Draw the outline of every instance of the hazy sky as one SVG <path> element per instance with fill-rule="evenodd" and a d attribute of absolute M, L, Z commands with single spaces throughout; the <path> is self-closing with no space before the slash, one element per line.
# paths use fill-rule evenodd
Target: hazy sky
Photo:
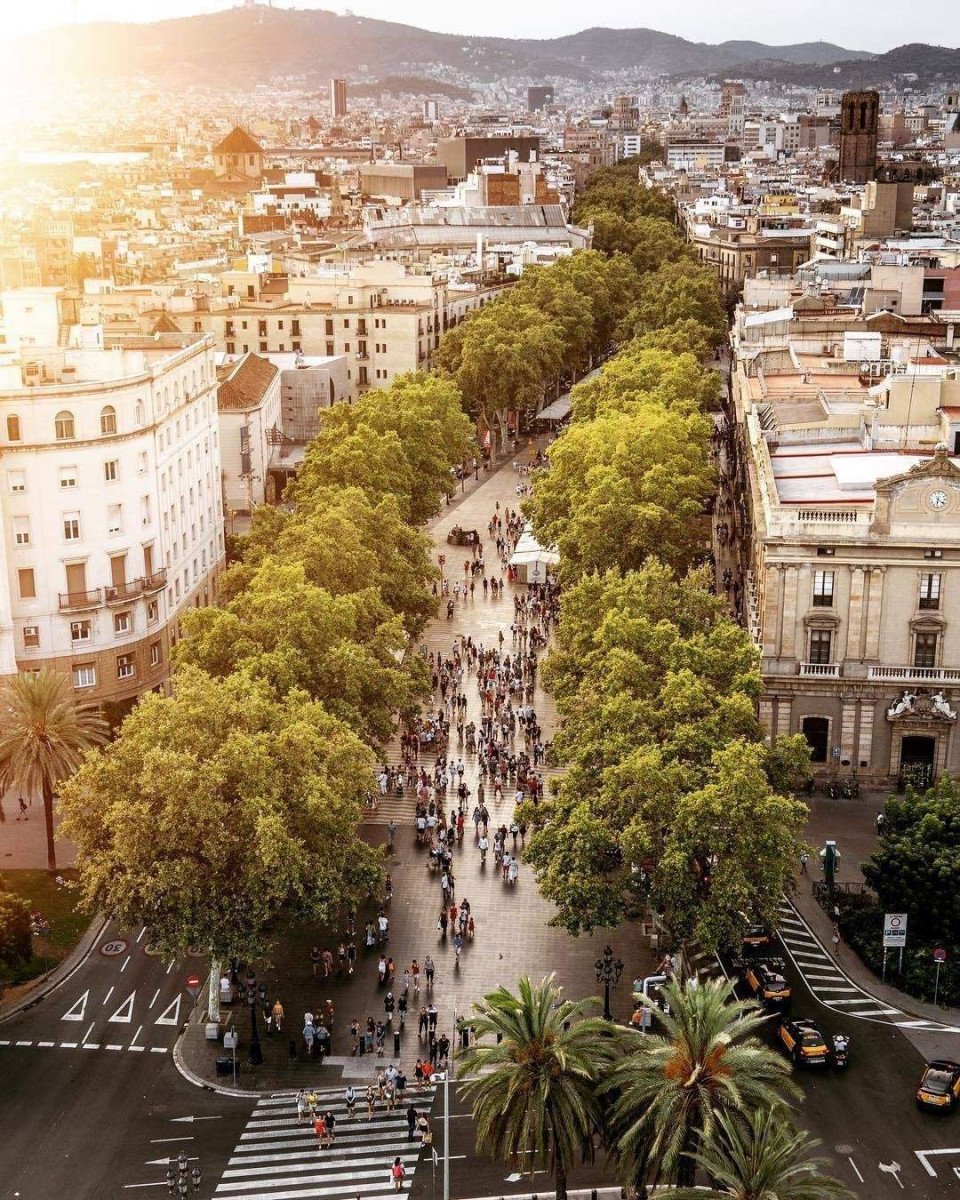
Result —
<path fill-rule="evenodd" d="M 754 0 L 672 0 L 666 4 L 649 0 L 593 0 L 586 4 L 572 0 L 478 0 L 453 4 L 448 0 L 419 0 L 402 4 L 397 0 L 356 0 L 349 9 L 357 14 L 393 20 L 441 31 L 505 36 L 548 37 L 574 32 L 590 24 L 623 27 L 647 26 L 702 42 L 746 38 L 777 44 L 824 39 L 851 48 L 883 51 L 895 45 L 915 41 L 954 45 L 960 42 L 960 23 L 956 18 L 955 0 L 841 0 L 788 0 L 768 5 Z M 146 21 L 237 6 L 229 0 L 34 0 L 30 5 L 7 1 L 0 17 L 0 37 L 71 21 L 75 11 L 80 21 L 108 19 Z M 343 4 L 276 1 L 276 7 L 322 7 L 343 13 Z"/>

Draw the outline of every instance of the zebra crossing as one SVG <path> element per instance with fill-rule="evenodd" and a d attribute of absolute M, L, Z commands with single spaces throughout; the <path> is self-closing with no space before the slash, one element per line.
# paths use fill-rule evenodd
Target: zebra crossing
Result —
<path fill-rule="evenodd" d="M 295 1096 L 289 1093 L 259 1099 L 213 1193 L 220 1200 L 355 1200 L 395 1191 L 390 1169 L 399 1154 L 406 1170 L 403 1191 L 409 1191 L 421 1152 L 420 1141 L 409 1141 L 404 1105 L 412 1099 L 421 1114 L 429 1114 L 435 1088 L 407 1091 L 404 1104 L 389 1114 L 381 1101 L 374 1119 L 368 1119 L 364 1092 L 358 1089 L 355 1117 L 348 1119 L 343 1089 L 317 1093 L 320 1112 L 332 1111 L 336 1119 L 334 1144 L 320 1150 L 311 1122 L 298 1123 Z"/>
<path fill-rule="evenodd" d="M 780 902 L 778 934 L 785 950 L 814 997 L 825 1006 L 852 1019 L 858 1019 L 910 1029 L 960 1033 L 960 1029 L 937 1021 L 913 1019 L 901 1010 L 878 999 L 853 982 L 812 931 L 792 903 L 785 899 Z"/>

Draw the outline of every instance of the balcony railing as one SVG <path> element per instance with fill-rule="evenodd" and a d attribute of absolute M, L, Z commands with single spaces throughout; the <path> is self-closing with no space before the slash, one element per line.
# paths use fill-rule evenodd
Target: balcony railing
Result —
<path fill-rule="evenodd" d="M 143 582 L 140 578 L 120 584 L 108 586 L 105 590 L 105 598 L 107 605 L 122 604 L 139 597 L 143 591 Z"/>
<path fill-rule="evenodd" d="M 145 593 L 150 593 L 158 591 L 162 589 L 166 586 L 167 573 L 165 567 L 150 575 L 143 578 L 140 582 Z"/>
<path fill-rule="evenodd" d="M 840 677 L 840 663 L 824 663 L 802 662 L 799 665 L 799 675 L 809 677 Z"/>
<path fill-rule="evenodd" d="M 868 679 L 872 681 L 885 681 L 909 683 L 938 683 L 960 684 L 960 668 L 932 667 L 918 667 L 910 665 L 899 665 L 897 666 L 872 666 L 868 668 Z"/>
<path fill-rule="evenodd" d="M 97 588 L 92 590 L 63 593 L 59 593 L 59 608 L 60 612 L 82 611 L 98 607 L 102 602 L 102 589 Z"/>

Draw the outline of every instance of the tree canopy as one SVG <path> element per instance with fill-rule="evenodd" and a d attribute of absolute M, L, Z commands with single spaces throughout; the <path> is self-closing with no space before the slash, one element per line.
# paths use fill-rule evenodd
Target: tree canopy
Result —
<path fill-rule="evenodd" d="M 281 912 L 322 921 L 333 918 L 340 904 L 353 900 L 378 879 L 379 857 L 356 833 L 373 765 L 372 754 L 346 725 L 302 693 L 292 691 L 278 701 L 267 684 L 239 671 L 217 680 L 192 667 L 179 670 L 174 699 L 148 692 L 125 720 L 121 736 L 108 747 L 91 754 L 61 792 L 64 834 L 77 843 L 81 897 L 89 911 L 107 911 L 126 928 L 146 924 L 154 946 L 174 956 L 192 945 L 210 950 L 214 957 L 254 957 L 265 952 Z"/>

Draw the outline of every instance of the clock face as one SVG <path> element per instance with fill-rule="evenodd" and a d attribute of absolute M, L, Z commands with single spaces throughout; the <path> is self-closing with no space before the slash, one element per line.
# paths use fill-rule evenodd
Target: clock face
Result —
<path fill-rule="evenodd" d="M 947 497 L 945 492 L 941 490 L 935 490 L 929 497 L 929 505 L 935 510 L 942 510 L 945 506 L 947 502 Z"/>

